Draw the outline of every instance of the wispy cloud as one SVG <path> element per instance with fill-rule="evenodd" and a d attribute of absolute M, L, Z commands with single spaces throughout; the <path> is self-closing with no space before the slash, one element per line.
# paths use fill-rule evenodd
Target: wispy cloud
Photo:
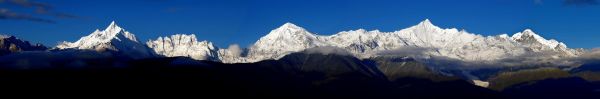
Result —
<path fill-rule="evenodd" d="M 592 49 L 581 55 L 578 59 L 579 60 L 581 60 L 585 62 L 596 62 L 600 61 L 600 48 L 596 48 Z"/>
<path fill-rule="evenodd" d="M 43 8 L 47 9 L 51 7 L 49 4 L 33 1 L 27 0 L 5 0 L 9 3 L 15 4 L 20 6 L 27 7 L 32 7 Z"/>
<path fill-rule="evenodd" d="M 317 54 L 328 55 L 333 54 L 331 55 L 336 55 L 351 56 L 352 54 L 346 50 L 338 47 L 328 46 L 320 46 L 322 47 L 317 47 L 306 49 L 304 51 L 305 53 L 312 54 Z"/>
<path fill-rule="evenodd" d="M 434 53 L 439 49 L 432 48 L 410 47 L 405 47 L 393 50 L 382 51 L 377 54 L 383 56 L 397 56 L 414 58 L 416 60 L 434 66 L 439 69 L 469 69 L 492 68 L 519 67 L 542 66 L 570 66 L 575 65 L 579 63 L 583 63 L 588 62 L 591 60 L 595 61 L 600 60 L 600 49 L 596 49 L 592 51 L 585 52 L 584 56 L 579 57 L 555 57 L 562 55 L 562 53 L 551 51 L 528 52 L 521 55 L 513 56 L 507 56 L 504 58 L 498 60 L 494 60 L 486 61 L 488 60 L 474 61 L 467 61 L 455 58 L 437 55 Z"/>
<path fill-rule="evenodd" d="M 55 23 L 55 21 L 41 18 L 34 17 L 30 15 L 24 14 L 13 12 L 8 9 L 4 8 L 0 8 L 0 19 L 9 20 L 25 20 L 38 22 L 51 23 Z"/>
<path fill-rule="evenodd" d="M 55 23 L 55 21 L 54 20 L 38 17 L 38 15 L 41 16 L 49 16 L 57 18 L 78 18 L 78 16 L 66 13 L 58 12 L 53 11 L 53 6 L 47 3 L 40 2 L 29 0 L 0 0 L 0 4 L 2 4 L 16 6 L 20 8 L 29 9 L 33 9 L 33 12 L 17 12 L 12 10 L 8 8 L 0 8 L 0 19 L 7 20 L 25 20 L 38 22 L 51 23 Z"/>

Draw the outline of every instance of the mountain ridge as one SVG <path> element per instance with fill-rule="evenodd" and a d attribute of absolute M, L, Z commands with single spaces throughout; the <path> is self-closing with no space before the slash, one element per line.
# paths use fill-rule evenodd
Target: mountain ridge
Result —
<path fill-rule="evenodd" d="M 43 45 L 38 43 L 36 44 L 32 44 L 28 41 L 25 41 L 18 38 L 14 36 L 10 36 L 0 35 L 0 55 L 4 55 L 12 53 L 20 52 L 25 51 L 43 51 L 47 49 L 47 47 Z"/>
<path fill-rule="evenodd" d="M 360 59 L 366 59 L 384 55 L 388 56 L 411 57 L 421 61 L 435 61 L 442 59 L 459 60 L 459 61 L 476 63 L 495 64 L 499 61 L 504 61 L 507 59 L 518 58 L 522 56 L 545 56 L 543 57 L 530 57 L 532 64 L 538 64 L 551 62 L 564 59 L 576 57 L 584 51 L 568 48 L 564 43 L 551 39 L 546 39 L 537 34 L 530 29 L 526 29 L 511 36 L 504 34 L 492 36 L 484 36 L 453 28 L 441 28 L 433 24 L 430 19 L 425 19 L 417 24 L 407 28 L 391 32 L 383 32 L 376 30 L 368 31 L 363 29 L 344 31 L 331 35 L 321 35 L 313 34 L 308 30 L 292 23 L 288 22 L 270 32 L 256 41 L 253 45 L 248 48 L 235 47 L 226 49 L 220 48 L 205 40 L 201 41 L 196 38 L 196 35 L 178 34 L 167 37 L 160 37 L 155 40 L 150 40 L 144 43 L 140 43 L 137 39 L 134 34 L 120 27 L 113 21 L 103 30 L 97 29 L 89 35 L 83 37 L 75 42 L 64 42 L 56 46 L 54 49 L 59 50 L 92 50 L 102 52 L 106 51 L 117 52 L 126 56 L 138 58 L 155 57 L 158 55 L 165 57 L 190 57 L 197 60 L 208 60 L 226 63 L 251 63 L 266 60 L 276 60 L 288 54 L 303 51 L 310 48 L 321 47 L 335 47 L 343 49 L 351 53 L 351 55 Z M 525 63 L 509 63 L 506 65 L 520 65 Z"/>
<path fill-rule="evenodd" d="M 253 62 L 268 59 L 277 59 L 279 57 L 291 52 L 297 52 L 304 49 L 319 46 L 332 46 L 346 49 L 351 52 L 357 57 L 362 59 L 377 56 L 382 52 L 399 49 L 416 47 L 417 48 L 430 49 L 432 50 L 422 52 L 422 55 L 417 55 L 417 58 L 429 59 L 433 56 L 440 56 L 467 61 L 495 61 L 530 53 L 551 52 L 562 53 L 555 56 L 558 57 L 575 57 L 582 52 L 567 48 L 565 44 L 552 39 L 548 40 L 534 33 L 531 29 L 527 29 L 522 32 L 517 33 L 511 37 L 505 34 L 485 37 L 477 34 L 469 33 L 463 30 L 458 30 L 455 28 L 443 29 L 432 24 L 431 20 L 427 19 L 418 24 L 405 29 L 392 32 L 368 31 L 361 29 L 349 31 L 343 31 L 336 34 L 325 36 L 313 34 L 307 30 L 291 23 L 286 23 L 258 40 L 249 50 L 249 56 L 243 57 L 248 62 Z M 518 37 L 529 37 L 524 39 Z M 283 36 L 280 34 L 288 34 Z"/>
<path fill-rule="evenodd" d="M 243 49 L 244 55 L 223 55 L 226 49 L 212 49 L 211 52 L 218 52 L 222 50 L 220 54 L 216 55 L 205 55 L 208 56 L 218 56 L 216 61 L 227 63 L 249 63 L 272 59 L 276 60 L 290 53 L 302 51 L 309 48 L 330 46 L 344 49 L 350 52 L 356 57 L 363 59 L 379 56 L 383 54 L 390 55 L 401 53 L 408 55 L 397 55 L 402 57 L 407 56 L 423 60 L 429 60 L 439 58 L 447 58 L 470 62 L 480 62 L 494 64 L 494 61 L 500 61 L 529 54 L 545 54 L 552 53 L 549 58 L 538 59 L 543 63 L 559 59 L 576 57 L 584 51 L 568 48 L 564 43 L 551 39 L 547 40 L 529 29 L 516 33 L 511 36 L 504 34 L 492 36 L 484 36 L 452 28 L 445 29 L 434 25 L 429 19 L 425 19 L 416 25 L 403 29 L 391 32 L 383 32 L 376 30 L 369 31 L 362 29 L 348 31 L 344 31 L 331 35 L 320 35 L 314 34 L 306 29 L 292 23 L 288 22 L 273 30 L 259 39 L 247 49 Z M 408 49 L 414 50 L 417 49 L 415 53 L 404 53 Z M 227 56 L 225 59 L 219 56 Z"/>

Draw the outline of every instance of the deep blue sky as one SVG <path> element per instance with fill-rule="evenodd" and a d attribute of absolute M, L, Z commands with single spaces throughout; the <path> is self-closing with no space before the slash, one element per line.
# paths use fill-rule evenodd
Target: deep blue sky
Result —
<path fill-rule="evenodd" d="M 580 48 L 591 48 L 600 47 L 600 6 L 593 0 L 213 0 L 209 1 L 197 0 L 39 0 L 35 2 L 53 6 L 47 12 L 68 14 L 73 16 L 67 17 L 45 13 L 35 13 L 36 8 L 7 3 L 0 3 L 0 10 L 9 9 L 19 14 L 31 14 L 30 19 L 4 18 L 0 17 L 0 34 L 14 35 L 33 42 L 40 42 L 49 46 L 54 46 L 60 41 L 75 41 L 81 37 L 87 35 L 97 29 L 104 29 L 111 21 L 115 20 L 117 24 L 136 35 L 140 41 L 144 42 L 150 39 L 155 39 L 160 36 L 167 36 L 179 33 L 189 34 L 193 33 L 201 40 L 208 40 L 221 47 L 236 43 L 242 46 L 248 46 L 273 29 L 287 22 L 291 22 L 320 35 L 329 35 L 342 31 L 360 29 L 388 31 L 393 31 L 409 27 L 427 18 L 437 25 L 443 28 L 455 28 L 464 29 L 472 33 L 481 34 L 486 36 L 506 33 L 510 35 L 528 28 L 547 38 L 556 39 L 566 43 L 569 47 Z M 31 18 L 44 20 L 32 20 Z"/>

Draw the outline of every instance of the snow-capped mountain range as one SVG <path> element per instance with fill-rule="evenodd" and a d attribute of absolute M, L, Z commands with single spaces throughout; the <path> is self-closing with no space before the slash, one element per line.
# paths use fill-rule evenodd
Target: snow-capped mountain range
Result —
<path fill-rule="evenodd" d="M 444 29 L 434 25 L 427 19 L 418 24 L 408 28 L 392 32 L 382 32 L 377 30 L 369 31 L 362 29 L 347 31 L 343 31 L 336 34 L 327 36 L 314 34 L 303 28 L 291 23 L 286 23 L 280 27 L 273 30 L 246 49 L 235 46 L 225 49 L 221 49 L 215 46 L 211 42 L 205 41 L 198 41 L 195 34 L 188 35 L 179 34 L 168 37 L 160 37 L 157 39 L 146 42 L 146 45 L 139 43 L 133 34 L 119 27 L 113 22 L 105 30 L 101 31 L 97 30 L 91 34 L 73 43 L 67 42 L 61 44 L 56 47 L 58 49 L 85 49 L 101 51 L 106 50 L 127 53 L 131 55 L 139 55 L 152 56 L 149 52 L 168 57 L 174 57 L 178 56 L 189 57 L 198 60 L 204 60 L 219 61 L 225 63 L 249 63 L 272 59 L 278 59 L 288 54 L 305 50 L 310 48 L 321 47 L 337 47 L 346 50 L 356 57 L 363 59 L 385 55 L 407 56 L 419 59 L 428 59 L 436 57 L 442 57 L 471 62 L 492 62 L 527 55 L 553 53 L 547 58 L 554 59 L 576 57 L 582 53 L 582 51 L 568 48 L 565 44 L 552 39 L 548 40 L 538 35 L 529 29 L 523 31 L 510 36 L 506 34 L 494 36 L 484 36 L 466 32 L 455 28 Z"/>
<path fill-rule="evenodd" d="M 494 36 L 482 36 L 453 28 L 449 29 L 443 29 L 434 25 L 427 19 L 418 24 L 408 28 L 392 32 L 382 32 L 377 30 L 369 31 L 361 29 L 350 31 L 345 31 L 332 35 L 326 36 L 316 35 L 310 32 L 305 29 L 290 23 L 287 23 L 271 32 L 258 40 L 255 44 L 250 47 L 248 56 L 242 57 L 237 61 L 223 61 L 227 63 L 248 62 L 253 62 L 270 59 L 277 59 L 287 54 L 300 51 L 309 48 L 326 46 L 330 46 L 342 48 L 350 52 L 355 56 L 361 58 L 367 58 L 376 57 L 382 55 L 387 55 L 406 54 L 404 50 L 420 50 L 410 52 L 417 52 L 408 55 L 412 57 L 425 59 L 433 57 L 444 57 L 466 61 L 477 61 L 486 62 L 506 59 L 520 56 L 532 53 L 543 53 L 552 52 L 558 54 L 554 54 L 549 58 L 574 57 L 578 56 L 582 52 L 576 50 L 567 48 L 565 44 L 552 39 L 548 40 L 536 34 L 532 30 L 527 29 L 522 32 L 517 33 L 510 37 L 506 34 Z"/>

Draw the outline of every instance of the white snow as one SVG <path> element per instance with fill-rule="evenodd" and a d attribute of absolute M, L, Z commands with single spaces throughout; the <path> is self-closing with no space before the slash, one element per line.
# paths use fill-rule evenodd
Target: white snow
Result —
<path fill-rule="evenodd" d="M 392 32 L 368 31 L 361 29 L 350 31 L 345 31 L 329 36 L 322 36 L 313 34 L 303 28 L 290 23 L 287 23 L 271 32 L 257 41 L 249 50 L 250 55 L 240 58 L 245 58 L 246 62 L 254 62 L 269 59 L 276 59 L 293 52 L 298 52 L 310 48 L 321 46 L 333 46 L 343 48 L 354 54 L 358 58 L 367 58 L 377 56 L 379 52 L 386 51 L 395 50 L 408 47 L 414 47 L 432 49 L 424 52 L 422 57 L 436 56 L 440 56 L 467 61 L 490 61 L 501 60 L 506 58 L 519 56 L 527 53 L 547 51 L 562 53 L 564 57 L 573 57 L 579 55 L 576 51 L 568 48 L 562 43 L 555 40 L 547 40 L 528 29 L 509 37 L 505 34 L 494 36 L 488 36 L 486 37 L 453 28 L 447 29 L 440 28 L 432 24 L 430 20 L 426 19 L 418 24 L 408 28 Z M 545 47 L 539 47 L 540 44 Z"/>
<path fill-rule="evenodd" d="M 135 35 L 118 26 L 113 20 L 109 26 L 105 29 L 101 31 L 97 29 L 94 32 L 87 36 L 82 37 L 82 38 L 75 42 L 64 42 L 55 47 L 60 50 L 69 49 L 89 50 L 104 51 L 108 51 L 106 50 L 118 52 L 130 57 L 135 58 L 142 58 L 154 56 L 150 49 L 144 45 L 139 43 L 136 38 Z"/>
<path fill-rule="evenodd" d="M 550 48 L 554 48 L 560 44 L 561 43 L 557 41 L 552 39 L 551 40 L 547 40 L 535 33 L 530 29 L 527 29 L 522 32 L 517 33 L 512 36 L 511 39 L 513 39 L 515 41 L 525 41 L 531 39 L 537 41 L 537 43 L 540 43 Z"/>
<path fill-rule="evenodd" d="M 188 35 L 182 34 L 175 34 L 177 35 L 173 35 L 170 37 L 160 37 L 156 40 L 152 41 L 153 40 L 146 42 L 147 46 L 153 49 L 155 53 L 166 56 L 167 57 L 186 56 L 197 60 L 216 60 L 217 58 L 217 54 L 216 49 L 211 42 L 205 41 L 197 41 L 196 35 L 192 34 Z"/>
<path fill-rule="evenodd" d="M 420 58 L 427 59 L 433 57 L 445 57 L 470 62 L 491 62 L 520 56 L 532 53 L 551 52 L 558 53 L 551 58 L 570 57 L 577 57 L 581 52 L 567 48 L 564 43 L 553 40 L 547 40 L 535 33 L 529 28 L 510 37 L 506 34 L 491 36 L 484 36 L 467 32 L 456 28 L 444 29 L 434 25 L 428 18 L 418 24 L 408 28 L 392 32 L 382 32 L 377 30 L 369 31 L 362 29 L 347 31 L 343 31 L 333 35 L 325 36 L 314 34 L 303 28 L 291 23 L 286 23 L 262 37 L 247 49 L 241 49 L 248 54 L 241 55 L 239 51 L 232 51 L 231 47 L 227 49 L 217 49 L 210 43 L 205 41 L 200 43 L 191 43 L 196 42 L 195 37 L 183 37 L 173 36 L 170 38 L 160 38 L 156 41 L 149 42 L 148 45 L 161 55 L 170 56 L 189 56 L 195 59 L 203 60 L 207 59 L 197 57 L 211 57 L 225 63 L 246 63 L 272 59 L 278 59 L 290 53 L 303 51 L 303 50 L 316 47 L 338 47 L 346 50 L 359 58 L 367 58 L 380 56 L 382 52 L 392 52 L 396 50 L 413 49 L 428 49 L 426 50 L 420 50 L 415 58 Z M 184 43 L 180 44 L 181 40 L 166 41 L 175 38 L 186 38 Z"/>
<path fill-rule="evenodd" d="M 249 61 L 255 62 L 267 59 L 277 59 L 282 57 L 290 53 L 302 51 L 302 50 L 318 46 L 322 46 L 329 45 L 320 40 L 319 41 L 316 35 L 310 33 L 306 30 L 291 23 L 286 23 L 280 27 L 276 29 L 271 31 L 270 33 L 263 37 L 258 40 L 250 49 L 249 57 L 250 59 Z"/>

